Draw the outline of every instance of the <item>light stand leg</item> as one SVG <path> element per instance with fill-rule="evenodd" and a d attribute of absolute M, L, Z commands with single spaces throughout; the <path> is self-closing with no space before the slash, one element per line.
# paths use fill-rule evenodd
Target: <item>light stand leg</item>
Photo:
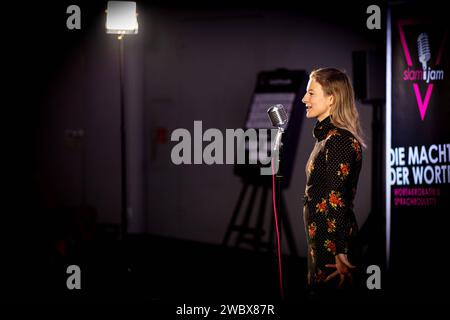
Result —
<path fill-rule="evenodd" d="M 121 133 L 121 228 L 120 233 L 122 241 L 126 237 L 128 224 L 127 217 L 127 209 L 128 205 L 127 194 L 127 170 L 126 147 L 126 131 L 125 102 L 123 81 L 124 75 L 123 67 L 124 45 L 124 37 L 119 37 L 119 55 L 120 93 L 120 117 L 121 125 L 120 123 Z"/>

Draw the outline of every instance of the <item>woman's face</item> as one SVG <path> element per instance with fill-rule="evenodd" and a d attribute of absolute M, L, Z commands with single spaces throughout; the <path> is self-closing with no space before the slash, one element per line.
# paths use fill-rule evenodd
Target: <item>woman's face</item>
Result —
<path fill-rule="evenodd" d="M 321 85 L 314 79 L 310 77 L 307 87 L 306 93 L 301 101 L 306 105 L 307 110 L 306 113 L 306 118 L 317 118 L 318 121 L 321 121 L 330 115 L 330 111 L 333 100 L 333 95 L 326 96 L 323 90 Z"/>

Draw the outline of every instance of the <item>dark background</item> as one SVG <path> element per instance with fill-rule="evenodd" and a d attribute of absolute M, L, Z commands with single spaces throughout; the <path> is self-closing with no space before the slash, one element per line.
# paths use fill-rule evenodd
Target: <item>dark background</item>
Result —
<path fill-rule="evenodd" d="M 343 69 L 353 78 L 352 52 L 373 50 L 385 53 L 386 2 L 377 2 L 382 10 L 382 30 L 366 29 L 366 7 L 373 3 L 311 2 L 307 3 L 232 1 L 210 3 L 199 1 L 189 3 L 170 1 L 138 2 L 139 35 L 125 37 L 125 99 L 129 124 L 128 139 L 128 178 L 130 197 L 129 238 L 120 241 L 120 160 L 118 43 L 114 35 L 107 35 L 104 30 L 106 1 L 17 4 L 4 10 L 6 34 L 4 40 L 4 123 L 5 195 L 3 220 L 5 293 L 13 297 L 113 298 L 136 297 L 157 301 L 194 299 L 198 301 L 243 299 L 278 300 L 277 265 L 273 253 L 255 252 L 248 247 L 232 248 L 220 245 L 242 186 L 231 165 L 174 166 L 170 160 L 170 132 L 179 127 L 193 131 L 193 120 L 203 120 L 203 128 L 243 128 L 258 71 L 282 68 L 310 71 L 318 67 L 332 66 Z M 304 118 L 289 188 L 283 191 L 298 251 L 295 255 L 284 245 L 286 296 L 294 300 L 305 300 L 306 246 L 301 207 L 305 180 L 304 167 L 314 143 L 312 131 L 316 120 Z M 373 105 L 358 100 L 358 108 L 367 143 L 355 207 L 365 249 L 365 265 L 377 264 L 384 268 L 384 212 L 374 207 L 373 191 L 372 152 Z M 78 264 L 82 271 L 82 291 L 73 292 L 66 289 L 66 266 Z M 81 7 L 81 30 L 68 30 L 66 8 L 73 3 Z M 393 297 L 387 290 L 364 293 L 368 299 Z M 80 128 L 85 133 L 81 140 L 72 136 Z"/>

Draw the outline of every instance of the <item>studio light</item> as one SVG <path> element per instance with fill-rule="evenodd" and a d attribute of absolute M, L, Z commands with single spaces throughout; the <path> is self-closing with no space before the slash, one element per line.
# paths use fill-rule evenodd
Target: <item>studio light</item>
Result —
<path fill-rule="evenodd" d="M 109 1 L 107 7 L 106 32 L 112 34 L 138 34 L 138 26 L 136 8 L 136 2 L 118 1 Z"/>
<path fill-rule="evenodd" d="M 106 29 L 106 33 L 111 34 L 118 34 L 119 50 L 119 67 L 120 95 L 121 147 L 121 239 L 124 239 L 127 233 L 128 227 L 128 202 L 127 179 L 127 157 L 126 134 L 126 122 L 125 103 L 123 79 L 124 75 L 124 34 L 138 34 L 138 26 L 136 8 L 136 2 L 116 1 L 109 1 L 107 5 Z"/>

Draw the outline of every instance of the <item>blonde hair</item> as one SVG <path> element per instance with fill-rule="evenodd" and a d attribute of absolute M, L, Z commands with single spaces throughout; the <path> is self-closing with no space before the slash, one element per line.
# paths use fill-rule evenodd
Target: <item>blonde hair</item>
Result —
<path fill-rule="evenodd" d="M 327 96 L 332 95 L 335 99 L 330 111 L 331 119 L 331 123 L 337 127 L 350 131 L 359 142 L 363 148 L 367 148 L 363 136 L 363 132 L 360 125 L 359 114 L 356 106 L 353 88 L 351 83 L 346 73 L 334 68 L 320 68 L 310 72 L 310 77 L 320 84 L 324 92 Z"/>

